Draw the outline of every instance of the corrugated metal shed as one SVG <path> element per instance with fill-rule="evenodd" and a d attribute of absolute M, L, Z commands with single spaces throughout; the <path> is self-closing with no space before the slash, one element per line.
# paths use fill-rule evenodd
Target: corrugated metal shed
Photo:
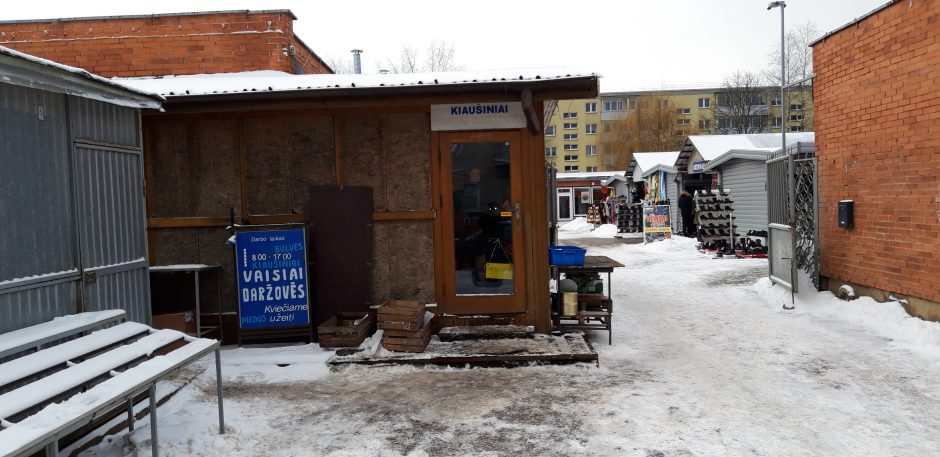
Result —
<path fill-rule="evenodd" d="M 126 89 L 78 69 L 63 66 L 1 48 L 0 53 L 0 108 L 0 209 L 0 310 L 0 332 L 6 332 L 80 311 L 119 308 L 126 309 L 131 320 L 148 323 L 150 319 L 149 290 L 146 255 L 142 160 L 139 132 L 139 106 L 159 107 L 160 99 Z"/>
<path fill-rule="evenodd" d="M 737 234 L 744 235 L 749 230 L 767 230 L 767 192 L 765 187 L 767 166 L 764 161 L 734 159 L 723 164 L 720 169 L 722 183 L 721 187 L 728 190 L 732 193 L 734 202 L 733 206 Z"/>

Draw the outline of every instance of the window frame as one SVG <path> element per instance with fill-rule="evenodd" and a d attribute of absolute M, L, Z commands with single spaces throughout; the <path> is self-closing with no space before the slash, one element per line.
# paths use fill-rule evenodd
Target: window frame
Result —
<path fill-rule="evenodd" d="M 557 146 L 546 146 L 545 149 L 545 157 L 557 157 Z"/>

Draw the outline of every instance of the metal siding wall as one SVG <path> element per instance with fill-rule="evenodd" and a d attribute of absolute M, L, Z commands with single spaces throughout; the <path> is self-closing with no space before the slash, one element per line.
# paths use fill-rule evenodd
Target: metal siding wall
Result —
<path fill-rule="evenodd" d="M 78 192 L 78 202 L 84 269 L 131 263 L 146 258 L 143 183 L 140 154 L 77 146 L 75 150 L 74 166 Z M 127 311 L 129 320 L 146 323 L 150 323 L 149 274 L 145 261 L 141 266 L 131 270 L 112 273 L 105 270 L 97 273 L 96 281 L 85 285 L 85 311 L 120 308 Z"/>
<path fill-rule="evenodd" d="M 65 96 L 50 92 L 0 83 L 0 281 L 77 269 L 72 210 L 69 195 L 70 178 L 67 131 L 68 117 L 65 108 Z M 74 312 L 77 308 L 77 281 L 35 286 L 25 289 L 0 291 L 0 333 L 47 321 L 57 316 Z M 38 114 L 42 106 L 42 120 Z"/>
<path fill-rule="evenodd" d="M 69 100 L 72 133 L 73 139 L 89 139 L 101 142 L 131 146 L 136 147 L 140 145 L 139 137 L 138 115 L 135 109 L 118 106 L 94 100 L 71 96 Z"/>
<path fill-rule="evenodd" d="M 0 84 L 0 260 L 0 281 L 68 270 L 76 268 L 77 262 L 73 242 L 72 211 L 70 207 L 67 125 L 64 95 L 5 84 Z M 38 106 L 43 108 L 43 120 L 39 119 Z"/>
<path fill-rule="evenodd" d="M 79 215 L 82 227 L 81 234 L 84 267 L 89 268 L 128 262 L 145 257 L 146 247 L 144 240 L 144 215 L 140 155 L 129 153 L 76 147 L 74 164 L 76 171 Z"/>
<path fill-rule="evenodd" d="M 77 305 L 77 281 L 49 285 L 15 292 L 0 293 L 0 333 L 6 332 L 48 321 L 55 317 L 74 313 Z"/>
<path fill-rule="evenodd" d="M 671 226 L 674 231 L 681 225 L 678 221 L 679 216 L 678 207 L 678 199 L 679 193 L 678 188 L 678 184 L 674 182 L 676 175 L 668 172 L 665 176 L 667 180 L 667 198 L 670 202 L 670 216 Z"/>
<path fill-rule="evenodd" d="M 86 311 L 96 311 L 112 309 L 124 309 L 127 313 L 128 320 L 147 324 L 151 323 L 149 280 L 149 269 L 145 267 L 121 272 L 99 275 L 95 283 L 85 285 Z"/>
<path fill-rule="evenodd" d="M 723 183 L 722 188 L 727 189 L 732 192 L 734 203 L 734 211 L 736 230 L 741 237 L 749 230 L 767 230 L 767 192 L 765 187 L 767 166 L 763 160 L 732 160 L 721 165 L 721 170 Z"/>

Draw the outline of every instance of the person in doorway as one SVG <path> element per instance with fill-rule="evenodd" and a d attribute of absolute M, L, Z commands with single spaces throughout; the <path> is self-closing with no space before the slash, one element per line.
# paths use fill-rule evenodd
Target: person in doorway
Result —
<path fill-rule="evenodd" d="M 694 209 L 694 203 L 691 194 L 686 191 L 682 191 L 678 200 L 678 205 L 681 215 L 683 227 L 683 235 L 689 237 L 693 237 L 695 233 L 693 217 Z"/>

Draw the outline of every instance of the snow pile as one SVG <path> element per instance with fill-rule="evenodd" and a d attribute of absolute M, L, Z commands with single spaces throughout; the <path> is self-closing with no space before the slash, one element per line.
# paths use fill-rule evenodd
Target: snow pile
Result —
<path fill-rule="evenodd" d="M 611 238 L 617 235 L 618 231 L 617 226 L 613 224 L 605 224 L 599 226 L 591 232 L 591 236 L 598 238 Z"/>
<path fill-rule="evenodd" d="M 660 241 L 648 242 L 639 248 L 647 252 L 672 253 L 698 253 L 697 248 L 698 241 L 693 238 L 682 237 L 674 236 L 674 237 Z"/>
<path fill-rule="evenodd" d="M 224 381 L 239 381 L 263 384 L 268 383 L 307 381 L 315 380 L 327 374 L 329 370 L 325 362 L 329 357 L 333 355 L 334 351 L 322 349 L 317 344 L 306 344 L 282 347 L 246 347 L 227 349 L 223 350 L 221 355 L 224 366 L 223 373 Z"/>
<path fill-rule="evenodd" d="M 880 303 L 869 297 L 861 297 L 851 301 L 841 300 L 829 291 L 817 292 L 810 282 L 801 277 L 800 291 L 794 298 L 794 310 L 785 312 L 820 318 L 841 320 L 861 327 L 877 335 L 915 352 L 934 357 L 940 358 L 940 323 L 926 321 L 908 314 L 898 301 Z M 772 283 L 769 278 L 761 278 L 753 287 L 772 309 L 783 310 L 784 305 L 791 306 L 791 295 L 789 291 Z"/>
<path fill-rule="evenodd" d="M 585 217 L 579 217 L 570 221 L 559 226 L 558 230 L 561 232 L 578 233 L 584 233 L 592 231 L 594 229 L 594 225 L 587 222 Z"/>

